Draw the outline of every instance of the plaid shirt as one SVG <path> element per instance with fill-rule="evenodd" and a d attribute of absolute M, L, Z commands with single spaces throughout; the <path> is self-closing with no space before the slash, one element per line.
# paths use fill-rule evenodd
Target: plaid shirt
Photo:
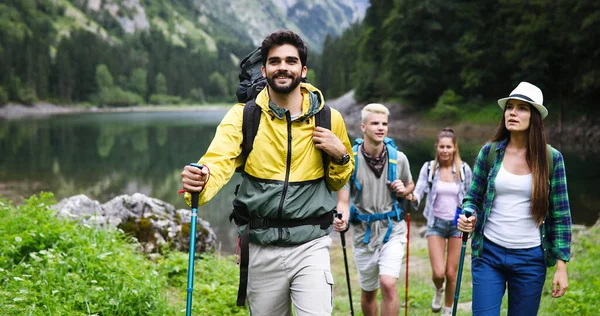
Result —
<path fill-rule="evenodd" d="M 571 219 L 567 188 L 565 168 L 562 154 L 552 147 L 554 168 L 550 183 L 549 210 L 540 228 L 540 232 L 546 264 L 549 268 L 556 264 L 557 258 L 566 262 L 570 260 L 571 233 Z M 491 170 L 488 170 L 487 157 L 491 147 L 491 143 L 485 144 L 480 151 L 476 160 L 473 172 L 473 177 L 469 191 L 463 201 L 463 210 L 471 210 L 477 217 L 471 243 L 472 247 L 472 256 L 480 258 L 483 247 L 483 235 L 485 224 L 491 211 L 495 193 L 495 180 L 504 157 L 507 139 L 498 143 L 496 149 L 497 155 Z"/>

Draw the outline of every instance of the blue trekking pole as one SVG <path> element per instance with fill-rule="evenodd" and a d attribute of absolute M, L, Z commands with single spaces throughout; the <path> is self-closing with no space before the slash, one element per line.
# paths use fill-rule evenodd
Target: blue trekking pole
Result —
<path fill-rule="evenodd" d="M 459 265 L 457 277 L 457 281 L 454 298 L 454 302 L 453 307 L 452 316 L 456 316 L 457 308 L 459 297 L 461 281 L 462 274 L 465 254 L 466 246 L 468 238 L 469 232 L 462 232 L 462 244 Z M 468 219 L 472 214 L 471 210 L 465 210 L 465 215 Z"/>
<path fill-rule="evenodd" d="M 189 254 L 188 271 L 187 294 L 186 312 L 186 316 L 191 316 L 192 300 L 193 285 L 194 271 L 194 263 L 195 249 L 196 235 L 197 213 L 198 204 L 199 192 L 192 192 L 191 197 L 192 211 L 190 223 L 190 241 Z M 204 166 L 194 163 L 190 163 L 189 165 L 202 169 Z"/>

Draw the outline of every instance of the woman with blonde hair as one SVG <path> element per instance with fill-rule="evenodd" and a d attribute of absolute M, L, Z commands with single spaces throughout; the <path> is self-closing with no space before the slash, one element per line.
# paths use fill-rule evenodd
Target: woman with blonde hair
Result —
<path fill-rule="evenodd" d="M 473 182 L 463 202 L 463 211 L 474 214 L 468 218 L 462 214 L 458 220 L 458 228 L 464 232 L 472 232 L 472 272 L 473 282 L 472 307 L 473 315 L 499 315 L 503 296 L 508 286 L 508 315 L 536 315 L 538 311 L 547 268 L 556 265 L 552 286 L 552 296 L 556 298 L 564 294 L 568 286 L 566 263 L 570 260 L 571 230 L 572 225 L 563 156 L 559 151 L 547 145 L 543 122 L 548 113 L 543 104 L 543 94 L 539 88 L 527 82 L 521 82 L 508 97 L 500 99 L 498 103 L 503 110 L 503 116 L 492 139 L 480 151 L 475 164 Z"/>
<path fill-rule="evenodd" d="M 423 213 L 427 220 L 427 228 L 426 235 L 428 242 L 429 256 L 433 274 L 432 279 L 435 286 L 435 291 L 432 301 L 431 308 L 433 312 L 441 311 L 444 316 L 452 314 L 453 295 L 456 284 L 458 267 L 461 247 L 460 232 L 454 223 L 455 214 L 470 185 L 472 174 L 470 167 L 460 159 L 457 137 L 451 128 L 444 128 L 438 135 L 435 145 L 436 151 L 435 159 L 427 162 L 422 166 L 412 199 L 417 208 L 423 197 L 427 193 L 426 205 Z"/>

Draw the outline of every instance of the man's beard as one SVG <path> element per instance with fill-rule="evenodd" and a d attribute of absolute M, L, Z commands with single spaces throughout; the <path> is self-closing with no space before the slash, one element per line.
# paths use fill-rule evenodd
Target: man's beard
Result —
<path fill-rule="evenodd" d="M 286 94 L 292 91 L 299 85 L 303 78 L 294 76 L 288 72 L 280 71 L 271 76 L 272 77 L 267 77 L 268 84 L 274 92 L 282 94 Z M 275 82 L 275 78 L 279 77 L 282 75 L 286 76 L 293 80 L 287 85 L 279 85 Z"/>

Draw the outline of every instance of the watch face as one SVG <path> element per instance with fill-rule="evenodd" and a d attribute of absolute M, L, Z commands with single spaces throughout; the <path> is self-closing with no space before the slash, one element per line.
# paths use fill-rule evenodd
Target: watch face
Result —
<path fill-rule="evenodd" d="M 342 157 L 340 160 L 340 164 L 345 164 L 349 162 L 350 158 L 350 157 L 348 153 L 343 156 Z"/>

